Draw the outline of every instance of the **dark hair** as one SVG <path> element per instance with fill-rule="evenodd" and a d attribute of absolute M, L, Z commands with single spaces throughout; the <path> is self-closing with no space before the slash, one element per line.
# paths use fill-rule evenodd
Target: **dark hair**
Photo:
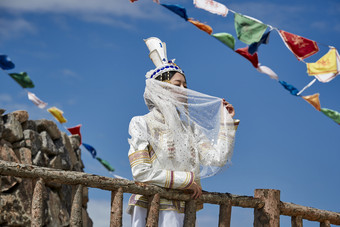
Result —
<path fill-rule="evenodd" d="M 167 81 L 171 80 L 171 78 L 179 71 L 167 71 L 169 72 L 165 72 L 155 78 L 156 80 L 163 81 Z M 181 73 L 184 77 L 185 78 L 184 74 Z"/>

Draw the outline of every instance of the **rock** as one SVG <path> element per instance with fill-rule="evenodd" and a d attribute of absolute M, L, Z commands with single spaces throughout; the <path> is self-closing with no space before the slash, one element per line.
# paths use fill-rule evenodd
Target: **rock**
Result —
<path fill-rule="evenodd" d="M 35 165 L 39 166 L 46 167 L 46 164 L 44 156 L 42 152 L 40 151 L 39 150 L 37 154 L 34 158 L 32 164 Z"/>
<path fill-rule="evenodd" d="M 44 119 L 40 120 L 36 120 L 35 122 L 37 127 L 38 132 L 41 133 L 42 131 L 46 131 L 50 136 L 53 139 L 51 140 L 59 139 L 61 137 L 61 133 L 58 128 L 56 124 L 52 121 Z"/>
<path fill-rule="evenodd" d="M 18 110 L 13 112 L 12 113 L 17 120 L 21 123 L 26 122 L 28 120 L 29 116 L 27 111 L 22 110 Z"/>
<path fill-rule="evenodd" d="M 14 162 L 20 163 L 20 162 L 17 156 L 10 146 L 6 143 L 2 142 L 4 141 L 3 139 L 1 142 L 0 149 L 0 159 L 5 161 Z"/>
<path fill-rule="evenodd" d="M 0 117 L 0 139 L 2 137 L 2 133 L 4 129 L 4 122 L 1 116 Z"/>
<path fill-rule="evenodd" d="M 17 156 L 10 146 L 2 140 L 2 145 L 0 145 L 0 159 L 6 161 L 11 162 L 15 162 L 20 163 L 20 162 Z M 22 181 L 21 178 L 17 178 L 12 176 L 0 176 L 1 178 L 0 192 L 4 192 L 8 191 L 12 189 L 18 184 Z"/>
<path fill-rule="evenodd" d="M 42 141 L 41 150 L 44 152 L 49 155 L 57 155 L 58 153 L 58 151 L 51 138 L 47 132 L 45 131 L 44 131 L 40 133 L 41 143 Z"/>
<path fill-rule="evenodd" d="M 4 115 L 5 110 L 0 109 L 0 159 L 7 161 L 20 163 L 26 165 L 33 165 L 57 169 L 83 171 L 84 166 L 81 158 L 80 141 L 80 137 L 76 135 L 69 136 L 65 133 L 61 133 L 56 124 L 52 121 L 44 120 L 33 121 L 28 119 L 28 113 L 25 111 L 17 111 Z M 0 176 L 0 226 L 31 226 L 32 199 L 34 186 L 37 179 L 23 178 L 18 178 L 10 176 Z M 70 226 L 70 215 L 72 202 L 76 187 L 59 183 L 47 182 L 45 184 L 43 196 L 43 226 L 51 227 Z M 86 211 L 88 200 L 88 189 L 84 186 L 82 203 L 83 215 L 83 226 L 92 227 L 93 223 Z"/>
<path fill-rule="evenodd" d="M 15 149 L 23 147 L 27 147 L 26 146 L 25 140 L 21 140 L 21 141 L 16 142 L 12 144 L 13 148 Z"/>
<path fill-rule="evenodd" d="M 31 120 L 28 120 L 22 123 L 22 130 L 26 130 L 29 129 L 35 131 L 37 131 L 37 127 L 35 121 Z"/>
<path fill-rule="evenodd" d="M 30 220 L 31 218 L 29 213 L 26 213 L 24 207 L 22 199 L 15 194 L 15 193 L 11 194 L 3 193 L 1 196 L 0 205 L 1 209 L 0 216 L 0 226 L 30 226 Z"/>
<path fill-rule="evenodd" d="M 39 133 L 35 131 L 27 129 L 23 132 L 24 136 L 24 140 L 25 140 L 26 147 L 30 148 L 33 156 L 35 156 L 37 153 L 41 148 L 42 144 L 41 137 Z"/>
<path fill-rule="evenodd" d="M 48 216 L 47 214 L 48 219 L 46 224 L 51 227 L 68 226 L 69 224 L 69 217 L 68 213 L 62 206 L 62 202 L 59 197 L 58 193 L 52 190 L 47 190 L 48 192 L 47 204 L 48 210 Z M 61 211 L 62 209 L 63 211 L 61 217 Z"/>
<path fill-rule="evenodd" d="M 11 114 L 4 115 L 3 118 L 4 124 L 4 128 L 2 132 L 2 138 L 12 143 L 13 142 L 21 140 L 23 137 L 23 133 L 22 128 L 20 122 L 16 119 L 15 115 L 10 113 Z"/>
<path fill-rule="evenodd" d="M 23 164 L 27 164 L 32 165 L 32 154 L 30 149 L 23 147 L 18 150 L 20 161 Z"/>
<path fill-rule="evenodd" d="M 63 143 L 66 149 L 66 150 L 69 154 L 71 165 L 71 170 L 74 170 L 74 166 L 79 162 L 76 154 L 71 144 L 70 139 L 66 133 L 62 133 Z"/>
<path fill-rule="evenodd" d="M 71 164 L 70 155 L 65 146 L 63 142 L 63 138 L 59 138 L 61 139 L 54 140 L 54 143 L 58 151 L 59 155 L 61 159 L 61 163 L 63 171 L 64 170 L 71 170 Z"/>
<path fill-rule="evenodd" d="M 58 154 L 58 156 L 53 157 L 49 164 L 50 169 L 51 168 L 58 169 L 62 169 L 62 165 L 61 158 Z"/>
<path fill-rule="evenodd" d="M 78 135 L 73 135 L 69 136 L 69 137 L 72 147 L 73 150 L 77 150 L 79 148 L 80 144 L 80 136 Z"/>

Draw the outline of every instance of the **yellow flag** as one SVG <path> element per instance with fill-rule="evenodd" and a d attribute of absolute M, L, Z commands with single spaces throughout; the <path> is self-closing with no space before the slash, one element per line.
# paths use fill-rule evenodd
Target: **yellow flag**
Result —
<path fill-rule="evenodd" d="M 332 73 L 337 73 L 338 69 L 337 62 L 336 56 L 337 57 L 335 48 L 331 48 L 328 52 L 327 54 L 326 54 L 316 62 L 314 63 L 307 63 L 307 72 L 308 74 L 313 76 L 321 74 Z"/>
<path fill-rule="evenodd" d="M 302 96 L 302 98 L 312 105 L 314 107 L 319 111 L 321 110 L 321 108 L 319 98 L 319 93 L 315 93 L 317 94 L 306 96 Z"/>
<path fill-rule="evenodd" d="M 51 113 L 60 123 L 66 123 L 67 121 L 63 116 L 63 111 L 62 111 L 55 107 L 52 107 L 47 110 L 47 111 Z"/>

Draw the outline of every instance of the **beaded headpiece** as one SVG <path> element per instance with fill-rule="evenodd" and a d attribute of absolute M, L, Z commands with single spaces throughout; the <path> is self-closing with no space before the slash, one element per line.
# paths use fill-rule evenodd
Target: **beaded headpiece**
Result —
<path fill-rule="evenodd" d="M 166 48 L 166 44 L 156 37 L 151 37 L 149 38 L 144 40 L 150 52 L 149 55 L 150 58 L 156 67 L 156 68 L 146 73 L 146 78 L 149 79 L 155 78 L 164 73 L 164 72 L 175 71 L 176 71 L 184 75 L 184 73 L 181 68 L 174 63 L 175 58 L 172 60 L 168 60 L 167 57 Z"/>

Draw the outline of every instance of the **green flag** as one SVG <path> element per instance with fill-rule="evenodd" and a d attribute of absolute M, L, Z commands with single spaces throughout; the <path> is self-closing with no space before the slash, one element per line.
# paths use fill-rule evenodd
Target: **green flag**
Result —
<path fill-rule="evenodd" d="M 234 20 L 237 37 L 239 40 L 247 44 L 252 44 L 252 43 L 260 41 L 261 38 L 268 26 L 259 21 L 250 17 L 241 15 L 242 14 L 235 13 Z"/>
<path fill-rule="evenodd" d="M 235 41 L 234 37 L 231 34 L 227 33 L 216 33 L 211 35 L 226 45 L 233 50 L 234 50 L 235 45 Z"/>
<path fill-rule="evenodd" d="M 27 74 L 26 72 L 23 72 L 19 73 L 9 73 L 10 76 L 19 84 L 24 88 L 34 88 L 34 86 L 33 82 Z"/>
<path fill-rule="evenodd" d="M 325 114 L 327 116 L 332 119 L 337 123 L 340 124 L 340 113 L 336 111 L 329 109 L 325 108 L 321 108 L 321 112 Z"/>
<path fill-rule="evenodd" d="M 115 171 L 116 170 L 112 167 L 111 166 L 106 160 L 102 160 L 101 158 L 97 157 L 96 158 L 105 168 L 111 172 Z"/>

